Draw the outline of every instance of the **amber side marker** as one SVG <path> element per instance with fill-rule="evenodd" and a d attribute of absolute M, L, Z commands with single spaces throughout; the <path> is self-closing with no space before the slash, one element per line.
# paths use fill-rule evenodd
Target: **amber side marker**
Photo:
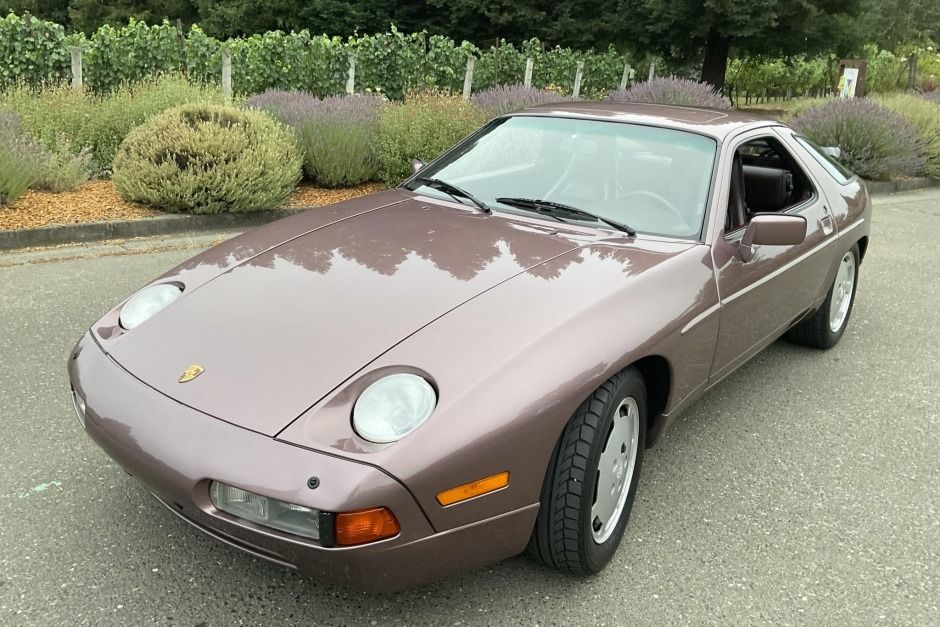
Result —
<path fill-rule="evenodd" d="M 478 496 L 492 492 L 508 486 L 509 482 L 509 472 L 506 471 L 443 491 L 437 494 L 437 500 L 443 506 L 447 506 Z"/>
<path fill-rule="evenodd" d="M 346 546 L 363 544 L 394 536 L 400 532 L 400 526 L 394 514 L 388 509 L 384 507 L 338 514 L 335 518 L 335 537 L 337 545 Z"/>

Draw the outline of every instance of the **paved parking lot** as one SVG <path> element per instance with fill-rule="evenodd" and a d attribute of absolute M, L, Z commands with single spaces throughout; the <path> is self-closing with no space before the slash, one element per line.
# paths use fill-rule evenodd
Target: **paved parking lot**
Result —
<path fill-rule="evenodd" d="M 857 304 L 847 335 L 834 351 L 817 352 L 778 342 L 687 411 L 646 458 L 638 497 L 624 543 L 607 571 L 590 580 L 575 580 L 547 571 L 520 557 L 471 574 L 393 596 L 368 596 L 309 580 L 221 545 L 174 518 L 92 444 L 73 417 L 63 363 L 74 341 L 97 316 L 140 284 L 193 254 L 207 240 L 162 242 L 155 252 L 143 244 L 123 250 L 95 247 L 28 255 L 0 254 L 0 603 L 0 625 L 139 625 L 438 624 L 442 625 L 709 624 L 940 624 L 940 189 L 877 198 L 871 247 L 861 270 Z"/>

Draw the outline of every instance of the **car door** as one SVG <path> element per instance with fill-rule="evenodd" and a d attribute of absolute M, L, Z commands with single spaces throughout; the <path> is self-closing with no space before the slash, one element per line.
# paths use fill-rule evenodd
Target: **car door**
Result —
<path fill-rule="evenodd" d="M 726 143 L 722 156 L 724 167 L 722 198 L 728 201 L 718 206 L 728 206 L 730 214 L 713 226 L 712 252 L 720 301 L 719 335 L 709 384 L 718 381 L 777 338 L 815 305 L 833 260 L 836 233 L 833 220 L 820 187 L 770 127 L 743 134 Z M 754 246 L 748 262 L 741 254 L 741 240 L 753 211 L 766 212 L 761 206 L 745 209 L 744 215 L 734 220 L 736 187 L 742 187 L 746 205 L 749 198 L 761 198 L 763 179 L 757 175 L 770 174 L 769 180 L 780 182 L 775 169 L 790 173 L 794 190 L 782 202 L 763 201 L 776 212 L 800 215 L 806 218 L 807 230 L 805 239 L 801 244 L 792 246 Z M 741 164 L 736 183 L 732 180 L 735 159 Z"/>

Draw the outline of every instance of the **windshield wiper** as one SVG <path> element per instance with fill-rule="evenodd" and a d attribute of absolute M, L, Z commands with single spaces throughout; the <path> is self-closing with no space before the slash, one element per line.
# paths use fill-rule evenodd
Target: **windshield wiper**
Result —
<path fill-rule="evenodd" d="M 564 216 L 576 219 L 582 219 L 586 218 L 603 223 L 627 234 L 632 237 L 636 237 L 636 231 L 629 226 L 572 206 L 552 201 L 524 198 L 500 197 L 495 201 L 506 205 L 547 214 L 557 218 Z"/>
<path fill-rule="evenodd" d="M 413 181 L 440 191 L 445 193 L 455 198 L 465 198 L 480 209 L 486 214 L 491 214 L 491 209 L 487 205 L 465 190 L 457 186 L 440 179 L 423 177 L 416 177 Z"/>

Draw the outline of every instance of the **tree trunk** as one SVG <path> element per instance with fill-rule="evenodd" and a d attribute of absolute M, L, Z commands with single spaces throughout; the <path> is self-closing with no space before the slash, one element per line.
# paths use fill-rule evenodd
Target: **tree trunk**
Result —
<path fill-rule="evenodd" d="M 721 91 L 724 85 L 731 40 L 730 37 L 718 33 L 715 28 L 711 28 L 707 39 L 702 70 L 702 81 L 710 84 L 716 89 Z"/>

